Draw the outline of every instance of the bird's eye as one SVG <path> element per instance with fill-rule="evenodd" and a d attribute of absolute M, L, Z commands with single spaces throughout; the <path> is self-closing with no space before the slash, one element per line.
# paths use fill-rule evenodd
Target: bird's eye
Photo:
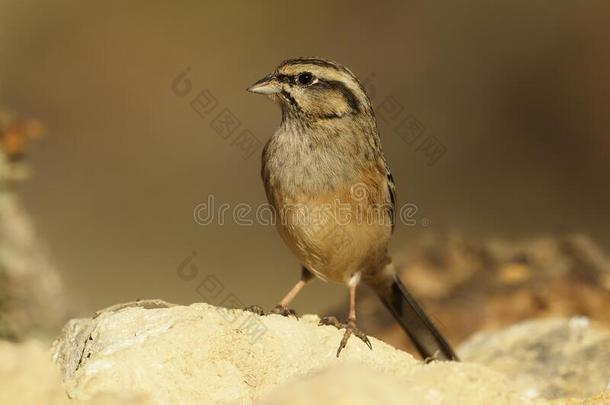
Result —
<path fill-rule="evenodd" d="M 297 78 L 298 83 L 302 85 L 306 85 L 311 84 L 313 80 L 313 76 L 311 73 L 307 72 L 302 72 L 304 73 L 300 73 Z"/>

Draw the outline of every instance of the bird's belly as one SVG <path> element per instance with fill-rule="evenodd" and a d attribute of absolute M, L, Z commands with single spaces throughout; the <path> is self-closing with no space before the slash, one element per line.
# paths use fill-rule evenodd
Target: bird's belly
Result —
<path fill-rule="evenodd" d="M 333 193 L 333 198 L 306 198 L 286 199 L 277 205 L 279 232 L 286 243 L 302 263 L 306 267 L 320 278 L 340 282 L 348 282 L 353 274 L 374 267 L 384 259 L 391 230 L 388 214 L 376 207 L 371 207 L 368 202 L 356 201 L 349 197 L 342 199 Z"/>

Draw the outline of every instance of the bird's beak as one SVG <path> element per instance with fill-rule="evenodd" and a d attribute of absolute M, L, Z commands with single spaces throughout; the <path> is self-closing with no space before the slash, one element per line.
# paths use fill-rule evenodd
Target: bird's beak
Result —
<path fill-rule="evenodd" d="M 254 83 L 254 84 L 247 89 L 247 91 L 259 94 L 269 95 L 278 93 L 282 90 L 280 84 L 274 75 L 270 74 Z"/>

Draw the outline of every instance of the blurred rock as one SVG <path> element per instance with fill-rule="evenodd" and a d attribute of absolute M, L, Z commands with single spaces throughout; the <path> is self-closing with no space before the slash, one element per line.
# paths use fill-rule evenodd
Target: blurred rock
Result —
<path fill-rule="evenodd" d="M 27 166 L 22 162 L 28 138 L 40 137 L 43 131 L 41 124 L 36 121 L 20 119 L 16 114 L 0 109 L 0 338 L 18 340 L 33 334 L 55 335 L 68 316 L 65 295 L 60 277 L 50 261 L 46 248 L 39 238 L 28 214 L 15 193 L 15 182 L 27 178 L 29 171 Z"/>
<path fill-rule="evenodd" d="M 399 273 L 403 281 L 455 346 L 476 331 L 498 329 L 529 319 L 550 316 L 584 316 L 610 327 L 610 262 L 595 243 L 585 236 L 578 234 L 543 237 L 517 242 L 490 240 L 486 242 L 454 234 L 444 236 L 430 235 L 420 240 L 395 259 Z M 363 329 L 387 342 L 415 353 L 407 338 L 372 292 L 363 289 L 359 296 L 359 320 Z M 334 310 L 331 314 L 344 317 L 347 312 L 347 305 Z"/>
<path fill-rule="evenodd" d="M 48 346 L 41 342 L 32 340 L 17 344 L 5 341 L 0 341 L 0 404 L 43 404 L 66 399 L 65 392 L 61 386 L 59 373 L 51 361 Z"/>
<path fill-rule="evenodd" d="M 317 326 L 318 318 L 310 315 L 297 320 L 276 315 L 262 317 L 239 310 L 227 310 L 204 304 L 194 304 L 190 306 L 170 306 L 161 304 L 159 309 L 122 306 L 99 312 L 95 318 L 71 320 L 54 345 L 54 360 L 59 364 L 68 394 L 73 399 L 87 399 L 101 392 L 121 394 L 147 394 L 158 404 L 180 403 L 251 404 L 268 395 L 266 403 L 309 403 L 318 405 L 327 403 L 422 403 L 525 404 L 533 402 L 516 393 L 504 377 L 479 365 L 463 363 L 440 363 L 424 364 L 380 341 L 372 339 L 373 350 L 369 350 L 361 340 L 352 338 L 338 360 L 335 353 L 343 332 L 329 326 Z M 410 395 L 409 402 L 402 395 Z"/>
<path fill-rule="evenodd" d="M 69 400 L 61 383 L 60 374 L 55 364 L 51 360 L 51 354 L 47 344 L 37 340 L 30 340 L 20 343 L 14 343 L 0 340 L 0 404 L 31 405 L 49 404 L 54 405 L 64 405 L 85 403 L 89 405 L 147 405 L 152 403 L 145 398 L 122 395 L 102 394 L 96 395 L 94 399 L 85 402 Z"/>
<path fill-rule="evenodd" d="M 0 188 L 0 338 L 16 340 L 32 334 L 55 334 L 68 317 L 63 286 L 58 273 L 51 262 L 45 246 L 40 240 L 30 219 L 17 197 L 12 191 Z"/>
<path fill-rule="evenodd" d="M 299 380 L 283 384 L 264 399 L 261 404 L 270 405 L 292 404 L 297 405 L 322 404 L 345 405 L 368 405 L 372 404 L 403 405 L 471 404 L 522 404 L 530 402 L 513 394 L 505 394 L 510 390 L 505 380 L 499 376 L 493 377 L 484 369 L 471 369 L 469 373 L 473 378 L 485 380 L 483 384 L 474 381 L 466 390 L 463 385 L 465 381 L 462 373 L 464 369 L 473 366 L 457 363 L 436 363 L 420 368 L 418 372 L 402 378 L 359 365 L 349 365 L 335 366 L 307 376 Z"/>
<path fill-rule="evenodd" d="M 558 398 L 565 397 L 585 397 L 597 394 L 610 387 L 610 332 L 597 330 L 591 327 L 587 318 L 576 317 L 569 319 L 556 318 L 527 321 L 498 332 L 480 332 L 469 339 L 459 348 L 459 354 L 463 360 L 484 365 L 507 376 L 528 397 Z"/>
<path fill-rule="evenodd" d="M 586 399 L 562 399 L 549 402 L 552 405 L 606 405 L 610 404 L 610 389 L 601 393 Z"/>

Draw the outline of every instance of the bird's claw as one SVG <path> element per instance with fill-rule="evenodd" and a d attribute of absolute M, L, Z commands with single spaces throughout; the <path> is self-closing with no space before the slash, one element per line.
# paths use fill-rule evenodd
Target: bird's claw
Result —
<path fill-rule="evenodd" d="M 298 319 L 298 317 L 295 310 L 286 307 L 281 305 L 277 305 L 272 309 L 270 313 L 273 314 L 278 314 L 287 317 L 292 315 L 293 316 Z"/>
<path fill-rule="evenodd" d="M 251 305 L 246 307 L 245 306 L 244 311 L 246 311 L 251 312 L 257 315 L 262 316 L 266 315 L 264 310 L 261 306 L 257 305 Z"/>
<path fill-rule="evenodd" d="M 366 334 L 358 329 L 354 320 L 350 320 L 346 323 L 342 323 L 338 321 L 336 317 L 330 316 L 329 317 L 325 317 L 320 320 L 319 325 L 327 325 L 334 326 L 338 329 L 345 329 L 344 335 L 340 343 L 336 356 L 339 357 L 341 351 L 345 348 L 350 337 L 352 334 L 360 339 L 372 350 L 372 345 Z"/>
<path fill-rule="evenodd" d="M 320 319 L 318 326 L 328 325 L 330 326 L 334 326 L 338 329 L 341 329 L 344 325 L 343 323 L 339 322 L 337 318 L 333 316 L 328 316 Z"/>
<path fill-rule="evenodd" d="M 296 312 L 292 309 L 290 309 L 281 305 L 278 305 L 272 309 L 269 313 L 266 313 L 262 307 L 257 305 L 251 305 L 243 309 L 246 311 L 254 313 L 260 316 L 263 316 L 273 314 L 278 314 L 287 317 L 291 315 L 298 318 Z"/>

